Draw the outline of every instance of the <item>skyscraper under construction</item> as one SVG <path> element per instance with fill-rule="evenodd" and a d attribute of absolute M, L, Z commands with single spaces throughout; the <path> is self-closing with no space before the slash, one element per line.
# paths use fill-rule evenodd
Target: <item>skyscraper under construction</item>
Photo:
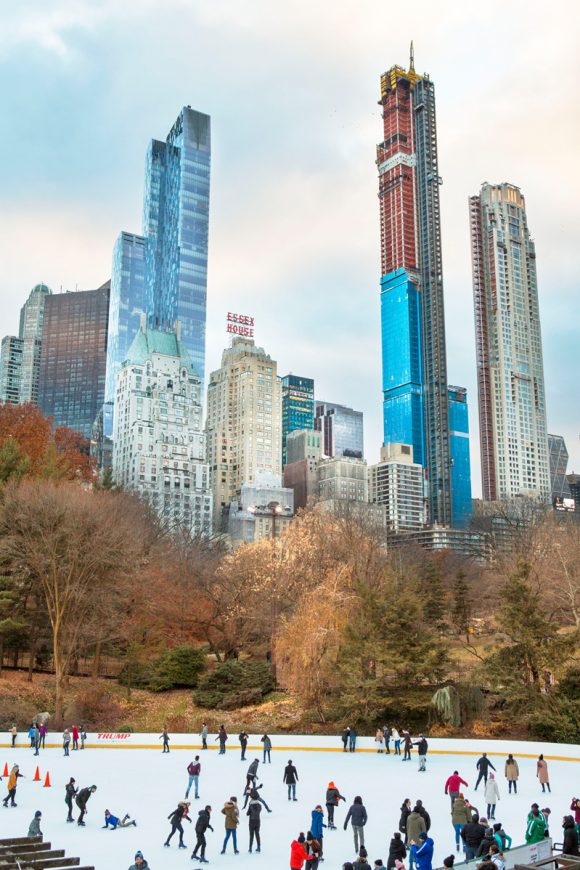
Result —
<path fill-rule="evenodd" d="M 439 188 L 434 85 L 428 76 L 415 73 L 412 46 L 408 71 L 396 65 L 381 76 L 381 105 L 383 110 L 384 140 L 377 147 L 381 235 L 381 307 L 384 437 L 385 444 L 396 442 L 412 445 L 415 460 L 423 465 L 427 482 L 428 514 L 431 522 L 451 525 L 452 519 L 448 400 L 440 221 Z"/>

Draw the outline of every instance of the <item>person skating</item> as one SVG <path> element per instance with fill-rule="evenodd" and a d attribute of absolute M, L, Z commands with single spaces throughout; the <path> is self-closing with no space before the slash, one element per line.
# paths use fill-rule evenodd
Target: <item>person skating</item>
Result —
<path fill-rule="evenodd" d="M 393 741 L 394 747 L 394 754 L 400 756 L 401 752 L 401 737 L 397 729 L 393 727 L 391 733 L 391 737 Z"/>
<path fill-rule="evenodd" d="M 426 831 L 429 832 L 431 825 L 431 819 L 430 815 L 424 806 L 421 799 L 417 799 L 415 803 L 415 810 L 420 813 L 424 820 L 425 821 Z"/>
<path fill-rule="evenodd" d="M 264 734 L 260 739 L 263 744 L 263 763 L 265 764 L 267 759 L 269 764 L 271 762 L 271 755 L 272 743 L 270 738 L 268 734 Z"/>
<path fill-rule="evenodd" d="M 574 818 L 577 832 L 580 837 L 580 799 L 573 798 L 571 802 L 570 809 L 574 814 Z"/>
<path fill-rule="evenodd" d="M 451 804 L 452 808 L 455 800 L 459 795 L 461 788 L 461 783 L 467 787 L 468 787 L 468 783 L 460 777 L 457 770 L 455 770 L 452 775 L 449 776 L 445 784 L 445 794 L 448 794 L 451 800 Z"/>
<path fill-rule="evenodd" d="M 403 834 L 406 847 L 408 845 L 407 834 L 407 820 L 412 811 L 412 805 L 410 799 L 406 798 L 403 802 L 400 809 L 399 831 Z"/>
<path fill-rule="evenodd" d="M 343 827 L 346 832 L 349 820 L 351 820 L 355 851 L 358 852 L 359 848 L 359 840 L 362 847 L 364 844 L 364 827 L 368 819 L 367 812 L 362 800 L 362 796 L 356 796 L 347 814 Z"/>
<path fill-rule="evenodd" d="M 85 746 L 85 742 L 87 738 L 87 734 L 84 725 L 81 725 L 79 731 L 80 729 L 80 739 L 81 741 L 80 750 L 84 750 Z"/>
<path fill-rule="evenodd" d="M 417 870 L 432 870 L 432 862 L 434 847 L 434 840 L 424 832 L 419 835 L 419 840 L 415 855 Z"/>
<path fill-rule="evenodd" d="M 334 812 L 340 800 L 345 801 L 345 798 L 340 793 L 334 782 L 330 781 L 326 793 L 326 804 L 328 816 L 328 826 L 329 830 L 336 830 L 336 826 L 334 824 Z"/>
<path fill-rule="evenodd" d="M 250 786 L 256 783 L 257 780 L 259 763 L 260 763 L 259 759 L 255 758 L 250 764 L 247 771 L 246 778 L 246 787 Z"/>
<path fill-rule="evenodd" d="M 574 818 L 570 815 L 565 815 L 562 823 L 563 833 L 563 841 L 562 854 L 576 857 L 580 856 L 578 832 L 577 832 Z"/>
<path fill-rule="evenodd" d="M 465 825 L 472 821 L 472 817 L 462 793 L 460 792 L 453 803 L 451 812 L 452 818 L 452 823 L 455 833 L 456 851 L 460 852 L 460 841 L 461 833 Z"/>
<path fill-rule="evenodd" d="M 37 756 L 39 755 L 40 739 L 40 732 L 37 725 L 34 724 L 32 740 L 34 751 L 33 755 Z"/>
<path fill-rule="evenodd" d="M 324 813 L 321 805 L 317 805 L 311 814 L 311 824 L 310 829 L 314 838 L 320 843 L 320 860 L 323 860 L 323 829 L 327 826 L 324 822 Z"/>
<path fill-rule="evenodd" d="M 305 849 L 308 855 L 305 866 L 306 870 L 317 870 L 319 863 L 322 859 L 322 848 L 321 844 L 314 835 L 312 831 L 307 831 L 306 838 Z"/>
<path fill-rule="evenodd" d="M 151 870 L 151 869 L 147 861 L 145 860 L 142 852 L 138 851 L 135 855 L 134 862 L 129 868 L 129 870 Z"/>
<path fill-rule="evenodd" d="M 9 800 L 12 808 L 17 806 L 15 799 L 18 781 L 19 778 L 24 778 L 20 771 L 19 765 L 15 764 L 11 770 L 7 782 L 7 790 L 8 792 L 6 797 L 3 801 L 3 806 L 8 807 Z"/>
<path fill-rule="evenodd" d="M 389 851 L 387 861 L 387 870 L 393 870 L 395 867 L 396 861 L 402 862 L 406 858 L 407 850 L 403 841 L 402 836 L 400 831 L 395 831 L 389 845 Z"/>
<path fill-rule="evenodd" d="M 247 805 L 250 800 L 257 800 L 265 807 L 268 813 L 271 813 L 272 811 L 267 804 L 264 798 L 260 795 L 259 790 L 263 788 L 263 784 L 257 785 L 255 781 L 253 784 L 246 787 L 244 793 L 245 798 L 243 808 L 245 810 Z"/>
<path fill-rule="evenodd" d="M 170 738 L 168 731 L 167 726 L 164 726 L 162 733 L 158 739 L 162 739 L 163 743 L 163 747 L 162 752 L 164 754 L 170 752 L 169 746 Z"/>
<path fill-rule="evenodd" d="M 347 752 L 348 745 L 350 733 L 350 728 L 348 725 L 342 732 L 341 738 L 343 745 L 343 752 Z"/>
<path fill-rule="evenodd" d="M 206 859 L 205 855 L 206 845 L 206 839 L 205 834 L 208 829 L 213 832 L 214 830 L 210 822 L 212 808 L 209 804 L 204 809 L 199 811 L 197 821 L 195 827 L 196 839 L 196 843 L 191 856 L 192 859 L 197 859 L 202 863 L 209 863 Z"/>
<path fill-rule="evenodd" d="M 63 746 L 64 756 L 69 756 L 69 750 L 71 739 L 71 734 L 68 728 L 65 728 L 62 739 L 63 739 Z"/>
<path fill-rule="evenodd" d="M 499 848 L 502 853 L 511 848 L 512 843 L 512 839 L 504 830 L 501 822 L 498 822 L 493 825 L 494 837 Z"/>
<path fill-rule="evenodd" d="M 201 765 L 199 760 L 199 756 L 195 756 L 195 759 L 188 765 L 187 770 L 189 777 L 187 789 L 185 795 L 185 799 L 188 799 L 192 784 L 195 786 L 194 790 L 195 794 L 194 795 L 195 799 L 199 799 L 199 780 L 201 769 Z"/>
<path fill-rule="evenodd" d="M 87 806 L 88 800 L 90 799 L 91 795 L 95 793 L 97 789 L 97 785 L 93 785 L 90 787 L 85 787 L 78 792 L 76 796 L 76 804 L 80 811 L 77 823 L 80 826 L 85 826 L 84 818 L 88 811 Z"/>
<path fill-rule="evenodd" d="M 368 853 L 365 847 L 361 845 L 358 855 L 357 859 L 352 863 L 353 870 L 370 870 L 370 865 L 368 862 Z"/>
<path fill-rule="evenodd" d="M 40 824 L 42 816 L 42 812 L 38 809 L 30 823 L 27 836 L 32 837 L 43 836 L 42 832 L 40 828 Z"/>
<path fill-rule="evenodd" d="M 207 750 L 208 748 L 207 741 L 209 730 L 207 723 L 203 721 L 202 725 L 202 729 L 200 735 L 202 739 L 202 749 Z"/>
<path fill-rule="evenodd" d="M 102 829 L 107 829 L 116 830 L 117 828 L 136 827 L 138 823 L 134 820 L 132 820 L 129 814 L 125 814 L 122 819 L 110 813 L 109 809 L 105 809 L 104 815 L 105 819 L 105 824 Z"/>
<path fill-rule="evenodd" d="M 75 786 L 75 779 L 71 777 L 69 781 L 65 787 L 65 802 L 68 807 L 68 815 L 66 821 L 70 823 L 74 822 L 73 814 L 73 800 L 77 794 L 77 790 Z"/>
<path fill-rule="evenodd" d="M 186 801 L 180 801 L 177 807 L 173 812 L 169 814 L 167 818 L 170 822 L 171 826 L 171 830 L 164 844 L 165 847 L 169 847 L 171 839 L 177 830 L 179 833 L 179 848 L 187 848 L 183 840 L 184 832 L 182 822 L 186 819 L 191 823 L 191 819 L 188 814 L 190 804 Z"/>
<path fill-rule="evenodd" d="M 487 804 L 487 816 L 489 820 L 495 820 L 495 811 L 496 805 L 500 798 L 499 789 L 493 772 L 490 772 L 489 777 L 484 789 L 484 797 Z"/>
<path fill-rule="evenodd" d="M 418 740 L 412 744 L 417 746 L 419 766 L 418 769 L 421 773 L 426 771 L 426 764 L 428 747 L 428 743 L 424 735 L 420 735 Z"/>
<path fill-rule="evenodd" d="M 45 743 L 48 730 L 46 725 L 43 721 L 38 727 L 39 732 L 40 736 L 40 745 L 42 749 L 45 749 Z"/>
<path fill-rule="evenodd" d="M 78 751 L 79 747 L 79 730 L 76 725 L 72 727 L 72 751 Z"/>
<path fill-rule="evenodd" d="M 301 870 L 308 857 L 305 847 L 305 836 L 303 832 L 301 832 L 297 839 L 293 840 L 290 847 L 290 870 Z"/>
<path fill-rule="evenodd" d="M 16 723 L 15 725 L 14 723 L 10 730 L 11 740 L 11 748 L 15 748 L 17 740 L 18 735 L 18 731 Z"/>
<path fill-rule="evenodd" d="M 375 742 L 377 746 L 377 753 L 382 755 L 383 751 L 383 747 L 384 733 L 381 727 L 377 729 L 375 736 Z"/>
<path fill-rule="evenodd" d="M 224 725 L 222 724 L 219 728 L 218 734 L 214 742 L 219 742 L 219 754 L 226 754 L 226 743 L 228 739 L 228 736 Z"/>
<path fill-rule="evenodd" d="M 484 836 L 481 841 L 478 850 L 476 857 L 483 857 L 488 856 L 491 845 L 497 845 L 494 836 L 493 828 L 489 827 L 485 827 Z"/>
<path fill-rule="evenodd" d="M 246 751 L 249 738 L 248 733 L 244 730 L 242 730 L 239 735 L 239 740 L 241 748 L 241 761 L 246 760 Z"/>
<path fill-rule="evenodd" d="M 355 728 L 351 728 L 349 736 L 349 752 L 354 753 L 356 749 L 357 732 Z"/>
<path fill-rule="evenodd" d="M 288 800 L 296 801 L 296 785 L 298 781 L 298 777 L 297 770 L 290 759 L 284 771 L 283 782 L 288 786 Z"/>
<path fill-rule="evenodd" d="M 517 762 L 511 753 L 510 753 L 505 763 L 504 772 L 506 778 L 508 782 L 508 793 L 511 794 L 513 785 L 514 794 L 517 794 L 517 781 L 519 777 L 519 768 Z"/>
<path fill-rule="evenodd" d="M 545 792 L 547 787 L 548 792 L 551 792 L 550 784 L 549 781 L 548 766 L 544 758 L 543 754 L 541 754 L 538 759 L 537 764 L 537 777 L 542 787 L 542 792 Z"/>
<path fill-rule="evenodd" d="M 259 800 L 251 799 L 246 813 L 249 818 L 249 853 L 252 853 L 254 837 L 256 841 L 256 852 L 260 853 L 261 849 L 260 830 L 262 805 Z"/>
<path fill-rule="evenodd" d="M 406 837 L 409 848 L 409 868 L 412 870 L 415 863 L 415 857 L 420 835 L 427 832 L 426 822 L 423 816 L 419 811 L 419 808 L 416 804 L 412 811 L 408 816 L 406 823 Z"/>
<path fill-rule="evenodd" d="M 486 784 L 490 767 L 494 771 L 496 770 L 494 766 L 488 758 L 486 753 L 484 752 L 477 762 L 475 767 L 478 771 L 478 776 L 474 790 L 477 791 L 478 786 L 482 779 L 483 779 Z"/>
<path fill-rule="evenodd" d="M 239 854 L 237 846 L 237 829 L 239 822 L 239 810 L 237 804 L 237 798 L 233 795 L 224 805 L 221 812 L 225 817 L 225 836 L 222 849 L 221 854 L 225 854 L 228 841 L 231 836 L 233 843 L 234 853 Z"/>
<path fill-rule="evenodd" d="M 403 730 L 402 735 L 404 753 L 402 761 L 411 760 L 412 742 L 411 736 L 407 730 Z"/>
<path fill-rule="evenodd" d="M 540 812 L 538 808 L 534 808 L 528 818 L 528 822 L 525 835 L 526 844 L 532 844 L 540 842 L 545 838 L 545 832 L 546 824 L 544 816 Z"/>
<path fill-rule="evenodd" d="M 485 835 L 485 828 L 480 824 L 479 817 L 474 816 L 471 821 L 466 824 L 463 828 L 460 835 L 465 845 L 465 854 L 466 862 L 476 857 L 481 842 Z"/>
<path fill-rule="evenodd" d="M 386 724 L 383 728 L 383 737 L 385 748 L 385 754 L 391 754 L 390 751 L 391 729 Z"/>

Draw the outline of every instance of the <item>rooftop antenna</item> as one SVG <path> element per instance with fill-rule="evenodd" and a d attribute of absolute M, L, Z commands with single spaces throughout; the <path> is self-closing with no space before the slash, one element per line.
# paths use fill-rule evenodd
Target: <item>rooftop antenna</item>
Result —
<path fill-rule="evenodd" d="M 410 54 L 409 71 L 411 72 L 415 72 L 414 61 L 414 47 L 413 42 L 411 39 L 410 46 Z"/>

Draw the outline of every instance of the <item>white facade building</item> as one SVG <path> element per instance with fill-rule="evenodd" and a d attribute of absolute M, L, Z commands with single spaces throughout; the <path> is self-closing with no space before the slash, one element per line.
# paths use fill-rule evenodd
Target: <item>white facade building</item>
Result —
<path fill-rule="evenodd" d="M 194 370 L 189 356 L 179 337 L 179 325 L 175 333 L 148 329 L 142 319 L 142 325 L 132 344 L 122 368 L 117 375 L 114 423 L 113 476 L 117 483 L 146 495 L 164 522 L 171 528 L 184 527 L 196 534 L 210 535 L 212 530 L 212 500 L 209 482 L 209 471 L 205 456 L 205 436 L 202 429 L 202 410 L 200 394 L 200 380 Z"/>
<path fill-rule="evenodd" d="M 393 532 L 422 529 L 426 523 L 426 502 L 422 465 L 413 462 L 413 449 L 411 445 L 391 443 L 381 447 L 380 462 L 369 467 L 369 501 L 385 506 L 387 528 Z"/>

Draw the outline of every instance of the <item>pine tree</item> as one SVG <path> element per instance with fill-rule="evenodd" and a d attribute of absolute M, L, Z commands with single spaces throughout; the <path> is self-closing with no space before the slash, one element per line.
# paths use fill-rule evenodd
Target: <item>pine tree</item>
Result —
<path fill-rule="evenodd" d="M 472 613 L 472 609 L 470 595 L 470 589 L 464 572 L 461 568 L 457 573 L 453 587 L 453 602 L 451 612 L 452 621 L 454 626 L 460 634 L 464 634 L 468 644 L 470 641 L 470 636 L 469 629 L 471 625 Z"/>

